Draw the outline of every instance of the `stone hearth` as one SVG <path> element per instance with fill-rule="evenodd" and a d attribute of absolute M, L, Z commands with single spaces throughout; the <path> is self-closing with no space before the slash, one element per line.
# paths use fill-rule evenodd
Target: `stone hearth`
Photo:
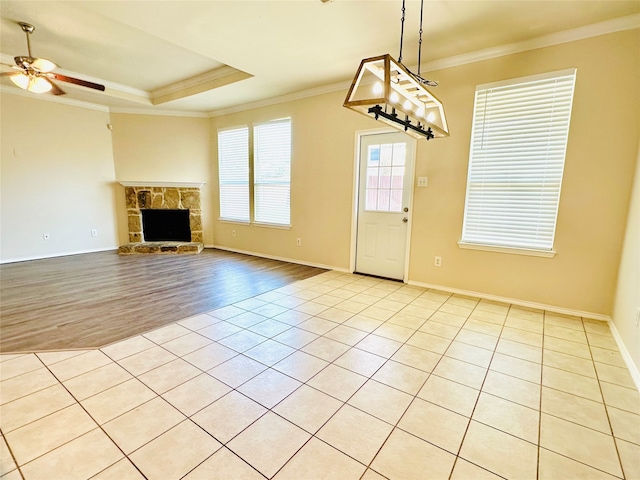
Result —
<path fill-rule="evenodd" d="M 119 254 L 173 254 L 200 253 L 203 249 L 203 243 L 199 242 L 144 242 L 140 243 L 130 243 L 119 248 Z"/>
<path fill-rule="evenodd" d="M 203 250 L 203 233 L 200 188 L 203 183 L 145 182 L 147 183 L 119 182 L 125 187 L 126 209 L 127 207 L 129 244 L 119 247 L 119 253 L 124 254 L 146 253 L 163 254 L 198 253 Z M 160 209 L 169 210 L 182 209 L 189 210 L 189 222 L 191 233 L 191 242 L 177 242 L 173 241 L 161 242 L 145 242 L 141 209 Z"/>

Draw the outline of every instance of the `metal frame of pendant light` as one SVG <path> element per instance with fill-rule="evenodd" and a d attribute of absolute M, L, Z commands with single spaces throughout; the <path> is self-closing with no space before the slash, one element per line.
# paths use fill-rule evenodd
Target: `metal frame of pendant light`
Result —
<path fill-rule="evenodd" d="M 383 122 L 416 138 L 437 138 L 449 136 L 448 127 L 442 102 L 424 86 L 437 86 L 437 83 L 420 77 L 420 63 L 421 57 L 423 0 L 421 2 L 420 31 L 418 62 L 418 74 L 413 73 L 402 64 L 402 48 L 404 32 L 405 0 L 403 0 L 402 9 L 400 49 L 399 61 L 395 60 L 388 54 L 362 60 L 348 93 L 343 106 Z"/>

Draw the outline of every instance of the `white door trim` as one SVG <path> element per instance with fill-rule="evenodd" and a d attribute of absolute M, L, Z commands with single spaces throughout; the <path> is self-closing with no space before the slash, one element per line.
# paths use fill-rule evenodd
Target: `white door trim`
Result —
<path fill-rule="evenodd" d="M 351 242 L 349 268 L 350 273 L 355 273 L 357 236 L 358 207 L 359 189 L 360 161 L 360 153 L 361 138 L 364 136 L 388 133 L 395 133 L 399 130 L 387 127 L 368 130 L 356 130 L 355 135 L 354 162 L 352 193 L 352 210 L 351 233 Z M 417 152 L 417 141 L 408 135 L 408 141 L 414 142 L 414 154 L 412 158 L 407 160 L 411 162 L 413 171 L 409 193 L 409 207 L 408 218 L 405 262 L 403 282 L 408 283 L 409 266 L 411 255 L 411 250 L 410 252 L 413 217 L 413 206 Z"/>

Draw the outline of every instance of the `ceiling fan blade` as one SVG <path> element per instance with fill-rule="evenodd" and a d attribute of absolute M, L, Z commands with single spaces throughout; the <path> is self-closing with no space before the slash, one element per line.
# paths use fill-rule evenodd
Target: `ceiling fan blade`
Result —
<path fill-rule="evenodd" d="M 101 91 L 105 91 L 105 87 L 99 84 L 82 80 L 51 72 L 47 73 L 47 77 L 55 79 L 61 81 L 78 85 L 94 89 Z"/>
<path fill-rule="evenodd" d="M 1 71 L 0 76 L 8 76 L 13 75 L 18 72 L 2 72 Z"/>
<path fill-rule="evenodd" d="M 50 93 L 57 96 L 58 95 L 62 95 L 66 93 L 54 83 L 51 79 L 46 77 L 47 76 L 42 76 L 52 87 L 52 89 L 48 92 Z"/>
<path fill-rule="evenodd" d="M 56 64 L 46 59 L 41 58 L 37 58 L 31 63 L 31 67 L 38 71 L 42 73 L 48 73 L 57 68 Z"/>

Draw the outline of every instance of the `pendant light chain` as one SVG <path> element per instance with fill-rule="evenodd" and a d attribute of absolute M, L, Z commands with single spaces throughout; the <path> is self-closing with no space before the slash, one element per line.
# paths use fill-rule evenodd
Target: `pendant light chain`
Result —
<path fill-rule="evenodd" d="M 399 55 L 399 59 L 398 59 L 401 64 L 402 61 L 403 39 L 404 35 L 404 31 L 405 11 L 405 0 L 403 0 L 402 5 L 401 27 L 400 50 Z"/>
<path fill-rule="evenodd" d="M 424 0 L 421 0 L 420 22 L 419 35 L 418 59 L 418 67 L 417 72 L 418 76 L 420 76 L 421 66 L 421 49 L 422 45 L 423 23 L 423 18 Z"/>

